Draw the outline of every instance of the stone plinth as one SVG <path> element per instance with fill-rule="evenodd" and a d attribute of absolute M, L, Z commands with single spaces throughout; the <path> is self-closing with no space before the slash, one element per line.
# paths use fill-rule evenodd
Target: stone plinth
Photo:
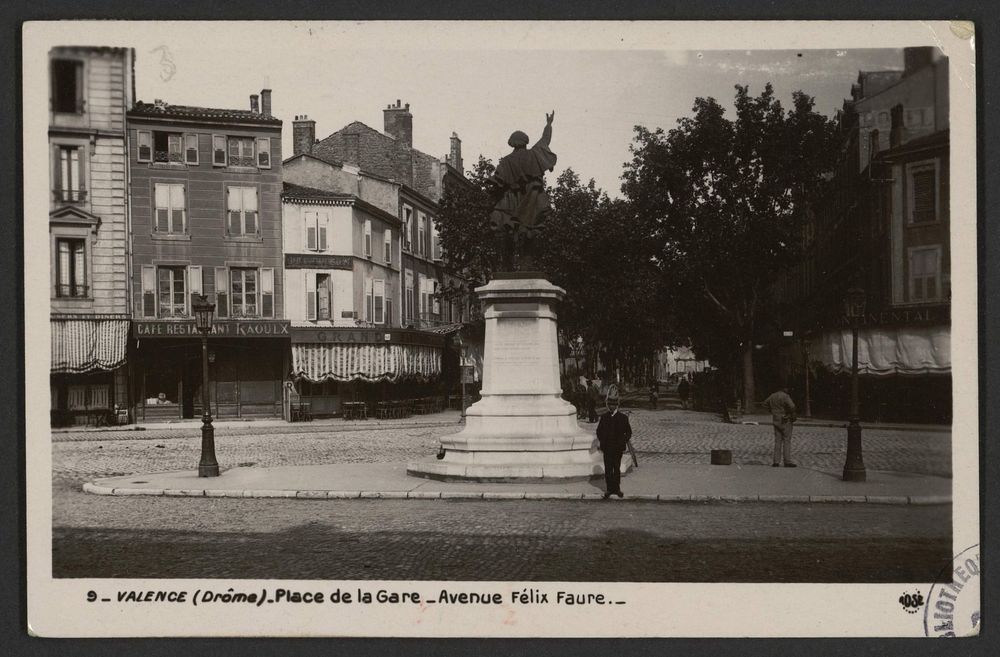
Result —
<path fill-rule="evenodd" d="M 555 305 L 566 293 L 542 278 L 517 278 L 498 278 L 475 290 L 483 303 L 486 323 L 482 399 L 467 409 L 465 430 L 441 440 L 446 452 L 443 459 L 409 464 L 407 470 L 410 475 L 449 480 L 506 481 L 566 481 L 602 476 L 603 461 L 593 436 L 578 427 L 575 407 L 561 398 Z"/>

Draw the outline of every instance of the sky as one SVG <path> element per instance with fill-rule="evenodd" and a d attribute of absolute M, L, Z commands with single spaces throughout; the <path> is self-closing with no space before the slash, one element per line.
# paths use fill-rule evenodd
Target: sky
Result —
<path fill-rule="evenodd" d="M 264 44 L 204 39 L 178 47 L 153 42 L 137 47 L 136 82 L 138 100 L 217 107 L 249 108 L 249 95 L 269 86 L 273 91 L 272 113 L 283 120 L 283 153 L 290 156 L 293 116 L 305 114 L 315 121 L 319 139 L 356 120 L 382 130 L 382 109 L 398 99 L 411 105 L 415 148 L 441 158 L 448 152 L 452 131 L 460 135 L 466 169 L 482 154 L 495 162 L 510 150 L 506 143 L 511 132 L 522 129 L 534 140 L 540 136 L 547 112 L 555 110 L 551 148 L 559 157 L 553 177 L 570 166 L 585 180 L 592 178 L 612 196 L 619 195 L 622 164 L 628 160 L 634 125 L 670 129 L 680 117 L 690 115 L 695 97 L 711 96 L 730 107 L 736 84 L 747 84 L 755 95 L 770 81 L 780 101 L 789 108 L 793 91 L 801 90 L 815 97 L 817 110 L 832 116 L 841 106 L 860 70 L 882 70 L 902 67 L 901 49 L 833 50 L 471 50 L 412 48 L 344 49 L 313 38 L 306 47 L 293 48 L 279 40 Z"/>

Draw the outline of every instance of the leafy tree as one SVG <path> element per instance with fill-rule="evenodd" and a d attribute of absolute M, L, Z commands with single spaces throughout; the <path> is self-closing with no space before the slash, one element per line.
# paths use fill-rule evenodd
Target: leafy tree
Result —
<path fill-rule="evenodd" d="M 813 99 L 800 91 L 793 94 L 793 107 L 786 112 L 768 84 L 759 96 L 751 96 L 747 86 L 736 86 L 734 119 L 727 118 L 725 109 L 713 98 L 696 98 L 692 116 L 683 118 L 668 132 L 636 126 L 631 162 L 626 162 L 622 189 L 640 222 L 658 241 L 657 265 L 667 293 L 677 310 L 677 320 L 695 340 L 696 350 L 726 370 L 742 370 L 742 393 L 746 406 L 754 402 L 753 349 L 755 334 L 769 307 L 769 291 L 780 272 L 798 261 L 801 244 L 800 234 L 810 199 L 832 167 L 838 149 L 834 122 L 813 110 Z"/>
<path fill-rule="evenodd" d="M 499 252 L 497 242 L 491 238 L 492 230 L 490 215 L 493 205 L 489 192 L 490 186 L 488 181 L 495 171 L 495 167 L 491 160 L 480 156 L 467 177 L 470 185 L 450 185 L 446 187 L 440 205 L 438 219 L 439 237 L 450 267 L 463 273 L 473 284 L 482 284 L 489 280 L 499 264 Z"/>

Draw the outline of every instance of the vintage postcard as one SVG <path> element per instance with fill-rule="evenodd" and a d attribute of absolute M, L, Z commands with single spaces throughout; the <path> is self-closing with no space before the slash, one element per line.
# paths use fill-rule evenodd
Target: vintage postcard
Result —
<path fill-rule="evenodd" d="M 975 30 L 963 22 L 27 22 L 23 29 L 25 326 L 29 633 L 49 637 L 195 636 L 582 637 L 961 637 L 980 633 Z"/>

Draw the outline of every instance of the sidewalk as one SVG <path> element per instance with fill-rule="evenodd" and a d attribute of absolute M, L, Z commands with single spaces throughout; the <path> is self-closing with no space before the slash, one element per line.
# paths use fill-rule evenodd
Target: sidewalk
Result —
<path fill-rule="evenodd" d="M 307 422 L 291 422 L 278 418 L 213 420 L 212 424 L 215 429 L 284 427 L 293 430 L 300 431 L 313 427 L 318 430 L 327 426 L 340 430 L 350 430 L 354 428 L 366 428 L 370 429 L 410 427 L 432 427 L 458 424 L 461 418 L 460 410 L 446 410 L 441 412 L 398 419 L 389 419 L 345 420 L 341 418 L 327 418 L 317 419 Z M 75 426 L 50 429 L 53 434 L 66 433 L 124 431 L 157 431 L 175 429 L 200 429 L 203 421 L 199 418 L 172 421 L 116 426 Z"/>
<path fill-rule="evenodd" d="M 407 476 L 405 463 L 357 464 L 338 463 L 321 465 L 269 467 L 233 467 L 216 478 L 198 478 L 196 470 L 104 478 L 83 485 L 84 492 L 105 495 L 334 499 L 523 499 L 602 500 L 603 478 L 564 483 L 485 483 L 445 482 Z M 663 464 L 651 463 L 629 472 L 623 479 L 622 487 L 627 493 L 624 501 L 695 502 L 865 503 L 888 504 L 951 504 L 951 478 L 869 470 L 867 482 L 844 482 L 834 475 L 806 468 L 773 468 L 769 466 L 723 466 Z"/>
<path fill-rule="evenodd" d="M 860 422 L 862 429 L 875 430 L 893 430 L 949 433 L 952 429 L 951 425 L 920 424 L 912 423 L 886 423 Z M 847 420 L 837 420 L 814 417 L 806 418 L 799 416 L 794 425 L 799 426 L 845 428 L 848 424 Z M 756 423 L 763 425 L 772 423 L 772 417 L 769 413 L 753 414 L 743 414 L 741 423 Z"/>

